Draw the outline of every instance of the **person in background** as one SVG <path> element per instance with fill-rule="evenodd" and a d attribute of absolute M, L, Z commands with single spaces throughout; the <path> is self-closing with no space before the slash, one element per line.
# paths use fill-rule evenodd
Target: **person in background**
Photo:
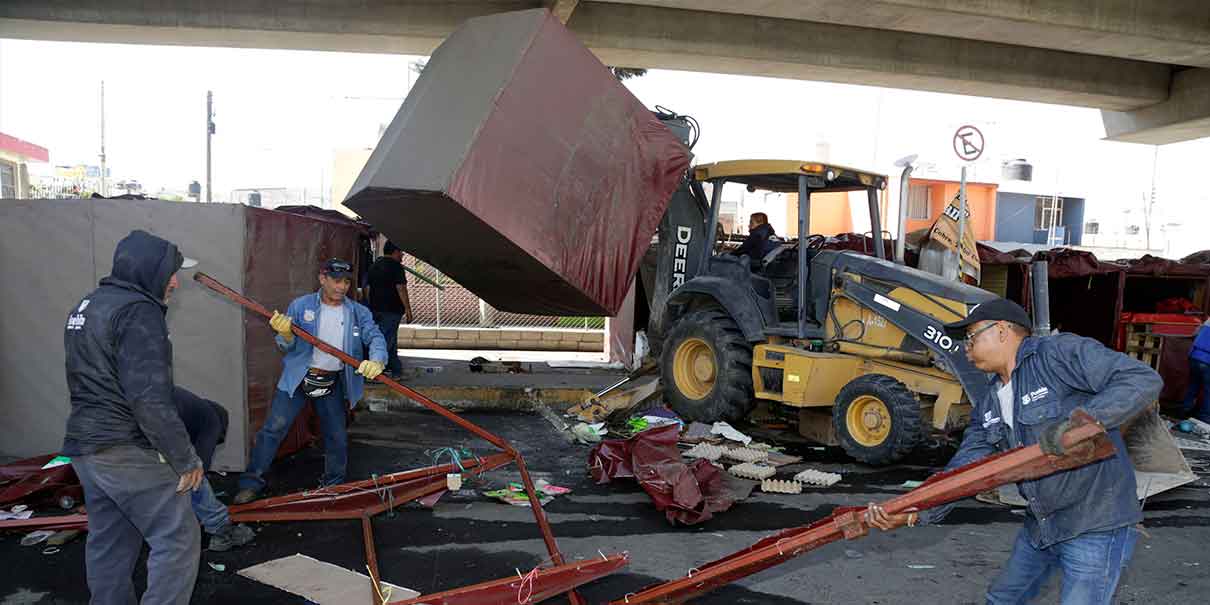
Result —
<path fill-rule="evenodd" d="M 173 392 L 174 403 L 196 452 L 203 464 L 204 470 L 209 472 L 216 447 L 224 442 L 228 426 L 228 415 L 225 409 L 216 402 L 203 398 L 177 385 Z M 191 502 L 194 512 L 206 533 L 210 535 L 209 550 L 222 552 L 251 543 L 255 536 L 253 530 L 246 525 L 232 523 L 227 506 L 218 500 L 208 480 L 204 476 L 201 485 L 192 494 Z"/>
<path fill-rule="evenodd" d="M 1198 328 L 1188 357 L 1189 375 L 1188 387 L 1184 402 L 1184 415 L 1193 417 L 1200 421 L 1210 423 L 1210 329 L 1206 329 L 1210 323 L 1210 318 Z"/>
<path fill-rule="evenodd" d="M 748 228 L 749 234 L 740 247 L 730 253 L 737 256 L 748 256 L 753 266 L 757 266 L 764 258 L 778 244 L 770 239 L 776 235 L 773 228 L 768 222 L 768 216 L 764 213 L 759 212 L 751 214 Z"/>
<path fill-rule="evenodd" d="M 401 321 L 408 323 L 413 322 L 413 313 L 408 294 L 406 272 L 402 265 L 403 253 L 393 242 L 387 241 L 384 247 L 384 254 L 372 264 L 369 270 L 367 305 L 372 312 L 375 323 L 385 338 L 388 357 L 386 372 L 394 380 L 402 377 L 402 365 L 398 356 L 398 332 Z"/>

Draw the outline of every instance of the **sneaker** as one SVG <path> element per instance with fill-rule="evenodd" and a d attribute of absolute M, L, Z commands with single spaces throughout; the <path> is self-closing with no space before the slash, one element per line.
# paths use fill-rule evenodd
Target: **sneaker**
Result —
<path fill-rule="evenodd" d="M 228 525 L 224 530 L 217 534 L 211 536 L 209 544 L 209 550 L 221 552 L 229 550 L 232 548 L 243 546 L 251 542 L 255 537 L 254 531 L 246 525 L 242 524 L 236 525 Z"/>
<path fill-rule="evenodd" d="M 259 491 L 250 488 L 246 488 L 238 491 L 231 502 L 235 505 L 240 505 L 248 503 L 259 498 Z"/>

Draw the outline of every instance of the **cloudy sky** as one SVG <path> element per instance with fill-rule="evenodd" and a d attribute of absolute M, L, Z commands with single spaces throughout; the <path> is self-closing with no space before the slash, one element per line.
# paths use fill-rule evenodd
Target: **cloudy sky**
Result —
<path fill-rule="evenodd" d="M 390 122 L 414 77 L 408 64 L 423 58 L 394 55 L 91 44 L 0 40 L 0 131 L 50 148 L 51 164 L 96 164 L 99 150 L 100 82 L 105 81 L 106 148 L 114 179 L 135 178 L 154 191 L 161 187 L 182 191 L 191 180 L 204 180 L 205 91 L 214 91 L 217 129 L 213 151 L 216 201 L 237 188 L 285 187 L 324 191 L 330 186 L 333 152 L 341 149 L 373 147 L 380 126 Z M 973 180 L 995 180 L 1002 160 L 1021 157 L 1034 164 L 1038 192 L 1087 197 L 1086 218 L 1108 223 L 1138 212 L 1152 184 L 1152 161 L 1156 159 L 1157 222 L 1183 223 L 1186 236 L 1175 237 L 1173 255 L 1206 247 L 1187 227 L 1210 218 L 1210 190 L 1196 182 L 1210 152 L 1210 138 L 1155 149 L 1105 141 L 1098 110 L 860 86 L 685 72 L 653 71 L 626 84 L 648 106 L 660 105 L 697 117 L 704 131 L 696 152 L 699 161 L 757 157 L 814 158 L 825 152 L 831 161 L 893 174 L 896 158 L 916 153 L 941 176 L 957 177 L 958 165 L 950 148 L 953 130 L 965 122 L 980 126 L 989 142 L 983 159 L 972 168 Z"/>

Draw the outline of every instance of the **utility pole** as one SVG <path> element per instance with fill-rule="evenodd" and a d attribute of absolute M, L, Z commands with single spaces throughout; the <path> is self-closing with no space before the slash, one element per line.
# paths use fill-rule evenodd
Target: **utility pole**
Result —
<path fill-rule="evenodd" d="M 1150 250 L 1151 220 L 1152 213 L 1156 202 L 1156 180 L 1158 161 L 1158 145 L 1153 147 L 1153 164 L 1152 169 L 1150 194 L 1149 199 L 1144 197 L 1144 208 L 1145 248 Z"/>
<path fill-rule="evenodd" d="M 104 88 L 104 81 L 100 81 L 100 151 L 99 155 L 100 163 L 100 194 L 103 196 L 108 196 L 107 181 L 107 161 L 105 149 L 105 111 Z"/>
<path fill-rule="evenodd" d="M 212 202 L 212 185 L 211 152 L 212 144 L 211 139 L 215 132 L 215 125 L 213 121 L 214 114 L 213 111 L 212 91 L 208 90 L 206 100 L 206 125 L 206 199 L 207 203 Z"/>

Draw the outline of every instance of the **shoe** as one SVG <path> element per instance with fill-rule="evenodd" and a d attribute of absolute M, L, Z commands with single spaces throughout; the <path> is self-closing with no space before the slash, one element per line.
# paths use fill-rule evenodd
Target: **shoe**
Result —
<path fill-rule="evenodd" d="M 231 502 L 236 505 L 246 504 L 259 498 L 259 491 L 249 488 L 239 490 Z"/>
<path fill-rule="evenodd" d="M 243 546 L 251 542 L 255 537 L 255 533 L 249 526 L 242 524 L 236 525 L 228 525 L 224 530 L 217 534 L 211 536 L 209 544 L 209 550 L 221 552 L 229 550 L 232 548 Z"/>

